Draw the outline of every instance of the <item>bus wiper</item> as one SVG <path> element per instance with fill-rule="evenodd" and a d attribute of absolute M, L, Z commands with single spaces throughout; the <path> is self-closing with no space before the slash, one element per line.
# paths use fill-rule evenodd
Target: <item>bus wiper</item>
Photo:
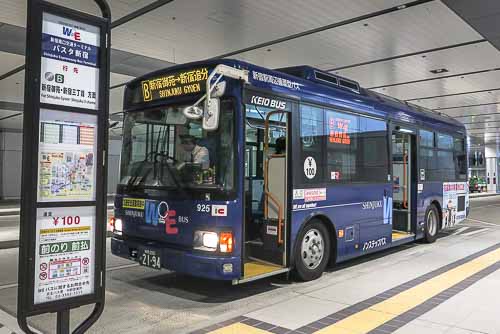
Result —
<path fill-rule="evenodd" d="M 178 189 L 182 190 L 183 186 L 184 186 L 177 178 L 172 170 L 172 168 L 168 162 L 168 156 L 166 160 L 164 156 L 163 156 L 160 162 L 160 170 L 163 172 L 165 166 L 167 167 L 166 170 L 168 171 L 170 178 L 171 179 L 172 179 Z M 157 160 L 157 156 L 160 155 L 164 155 L 161 153 L 156 153 L 155 160 L 155 165 L 158 161 Z"/>

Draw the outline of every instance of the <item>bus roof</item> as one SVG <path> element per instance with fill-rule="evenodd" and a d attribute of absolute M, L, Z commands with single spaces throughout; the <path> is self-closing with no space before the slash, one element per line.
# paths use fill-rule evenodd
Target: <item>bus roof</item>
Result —
<path fill-rule="evenodd" d="M 465 135 L 465 126 L 454 118 L 432 110 L 372 91 L 363 88 L 355 81 L 308 66 L 298 66 L 272 70 L 245 62 L 231 59 L 216 59 L 182 64 L 159 70 L 146 74 L 127 83 L 126 90 L 133 89 L 139 87 L 142 81 L 167 75 L 172 72 L 203 67 L 213 68 L 217 65 L 222 64 L 249 71 L 249 81 L 252 86 L 267 90 L 271 93 L 283 95 L 308 102 L 342 107 L 373 116 L 450 132 L 456 132 Z"/>

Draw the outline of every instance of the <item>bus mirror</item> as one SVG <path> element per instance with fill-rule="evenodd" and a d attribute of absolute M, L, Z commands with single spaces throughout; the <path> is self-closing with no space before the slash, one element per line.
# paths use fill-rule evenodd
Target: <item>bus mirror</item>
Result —
<path fill-rule="evenodd" d="M 218 98 L 222 97 L 224 95 L 226 88 L 226 82 L 224 81 L 217 83 L 213 90 L 211 94 L 211 97 Z"/>
<path fill-rule="evenodd" d="M 203 121 L 202 126 L 204 130 L 211 131 L 217 130 L 219 121 L 220 101 L 218 98 L 207 98 L 205 102 L 205 109 L 203 117 Z"/>
<path fill-rule="evenodd" d="M 189 106 L 183 109 L 183 113 L 186 118 L 194 120 L 199 119 L 203 116 L 203 109 L 202 109 L 196 105 L 192 105 L 194 106 Z"/>

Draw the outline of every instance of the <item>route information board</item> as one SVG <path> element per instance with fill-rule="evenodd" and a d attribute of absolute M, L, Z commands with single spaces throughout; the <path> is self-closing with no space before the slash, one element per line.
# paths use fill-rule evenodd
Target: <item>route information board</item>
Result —
<path fill-rule="evenodd" d="M 38 201 L 87 201 L 95 199 L 95 167 L 96 145 L 97 116 L 84 114 L 42 109 L 40 113 L 40 129 L 38 195 Z"/>

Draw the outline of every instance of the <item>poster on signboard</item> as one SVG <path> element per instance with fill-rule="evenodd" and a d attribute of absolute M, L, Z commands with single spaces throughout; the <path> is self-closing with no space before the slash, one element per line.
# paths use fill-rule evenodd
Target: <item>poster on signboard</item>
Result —
<path fill-rule="evenodd" d="M 467 182 L 443 182 L 443 213 L 442 228 L 450 227 L 455 225 L 462 221 L 466 218 L 466 209 L 468 205 L 469 198 L 467 188 Z"/>
<path fill-rule="evenodd" d="M 39 304 L 92 294 L 94 290 L 94 276 L 95 256 L 94 252 L 95 234 L 95 207 L 69 207 L 67 208 L 38 208 L 36 220 L 35 272 L 34 304 Z"/>
<path fill-rule="evenodd" d="M 97 116 L 84 114 L 42 109 L 40 112 L 39 143 L 38 201 L 43 202 L 66 201 L 90 201 L 95 200 L 95 180 L 96 170 L 95 166 L 96 160 Z"/>
<path fill-rule="evenodd" d="M 47 13 L 43 13 L 41 74 L 40 102 L 45 103 L 98 110 L 98 102 L 100 38 L 99 28 L 72 20 Z"/>

